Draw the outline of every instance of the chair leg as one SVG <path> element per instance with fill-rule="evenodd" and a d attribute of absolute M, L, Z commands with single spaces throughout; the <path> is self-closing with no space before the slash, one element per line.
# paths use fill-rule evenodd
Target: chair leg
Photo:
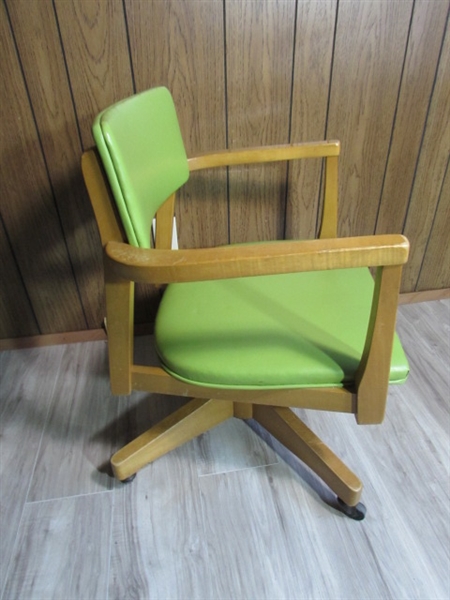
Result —
<path fill-rule="evenodd" d="M 342 501 L 350 507 L 354 507 L 358 504 L 362 490 L 362 483 L 357 477 L 289 408 L 258 405 L 253 406 L 253 417 L 271 434 L 315 472 L 337 495 Z"/>
<path fill-rule="evenodd" d="M 233 401 L 194 399 L 136 438 L 113 455 L 111 459 L 111 463 L 114 474 L 118 479 L 123 481 L 129 478 L 140 469 L 149 463 L 233 416 Z"/>

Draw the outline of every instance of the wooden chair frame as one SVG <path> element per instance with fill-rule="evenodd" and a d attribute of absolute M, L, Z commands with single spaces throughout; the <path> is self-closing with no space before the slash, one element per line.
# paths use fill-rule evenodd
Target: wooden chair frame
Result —
<path fill-rule="evenodd" d="M 82 169 L 96 217 L 104 250 L 105 279 L 111 387 L 113 394 L 129 394 L 133 389 L 193 398 L 190 402 L 117 452 L 111 459 L 114 475 L 121 480 L 127 480 L 148 463 L 231 417 L 256 420 L 322 478 L 346 505 L 353 507 L 358 504 L 363 484 L 288 407 L 296 407 L 354 413 L 358 423 L 380 423 L 384 417 L 402 266 L 407 261 L 409 246 L 407 239 L 400 235 L 337 238 L 338 172 L 339 141 L 261 147 L 211 153 L 188 159 L 190 171 L 228 166 L 321 157 L 325 159 L 325 180 L 322 216 L 319 239 L 306 241 L 287 241 L 201 249 L 171 250 L 175 193 L 157 211 L 155 248 L 148 250 L 130 246 L 126 242 L 96 150 L 89 150 L 82 156 Z M 134 315 L 134 282 L 161 284 L 258 275 L 356 267 L 376 267 L 376 280 L 365 346 L 354 387 L 268 390 L 235 390 L 211 388 L 185 383 L 174 378 L 161 368 L 134 364 L 133 355 Z"/>

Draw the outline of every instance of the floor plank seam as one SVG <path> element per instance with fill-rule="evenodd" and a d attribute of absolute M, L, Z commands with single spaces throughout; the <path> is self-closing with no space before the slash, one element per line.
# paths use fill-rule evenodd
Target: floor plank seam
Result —
<path fill-rule="evenodd" d="M 108 555 L 107 568 L 106 581 L 105 600 L 109 600 L 110 581 L 111 573 L 111 569 L 113 545 L 113 531 L 114 521 L 116 502 L 116 498 L 117 488 L 113 488 L 110 492 L 112 493 L 111 502 L 111 512 L 109 534 L 109 542 Z"/>
<path fill-rule="evenodd" d="M 113 488 L 108 490 L 100 490 L 96 491 L 77 494 L 71 494 L 38 500 L 32 500 L 24 502 L 24 506 L 35 506 L 61 500 L 81 498 L 84 497 L 96 496 L 106 494 L 110 494 L 114 492 L 117 488 Z"/>
<path fill-rule="evenodd" d="M 54 376 L 51 391 L 49 395 L 51 399 L 48 406 L 39 439 L 39 441 L 35 456 L 33 465 L 31 469 L 26 493 L 24 499 L 20 516 L 14 537 L 14 541 L 12 545 L 12 549 L 5 572 L 5 576 L 1 592 L 0 600 L 3 600 L 3 596 L 5 592 L 10 573 L 12 562 L 12 558 L 14 555 L 21 526 L 22 526 L 23 518 L 36 467 L 43 441 L 45 431 L 50 417 L 51 409 L 55 401 L 55 393 L 57 381 L 57 375 Z M 62 352 L 59 356 L 58 368 L 54 371 L 58 374 L 62 359 Z"/>
<path fill-rule="evenodd" d="M 200 479 L 209 477 L 220 476 L 237 473 L 248 470 L 259 469 L 264 469 L 268 467 L 272 467 L 280 465 L 280 461 L 276 461 L 278 462 L 269 463 L 261 465 L 251 465 L 239 468 L 224 470 L 222 471 L 218 470 L 214 472 L 210 473 L 199 473 L 198 476 Z"/>
<path fill-rule="evenodd" d="M 356 523 L 334 510 L 334 496 L 312 471 L 255 425 L 248 436 L 239 419 L 156 461 L 128 487 L 109 476 L 106 465 L 112 446 L 149 419 L 154 422 L 165 412 L 156 401 L 149 408 L 138 393 L 125 411 L 125 402 L 110 410 L 105 392 L 104 350 L 89 345 L 61 352 L 62 359 L 44 349 L 9 360 L 0 355 L 3 385 L 8 382 L 3 423 L 12 433 L 2 441 L 16 462 L 1 476 L 5 494 L 4 528 L 7 535 L 1 542 L 4 559 L 0 589 L 0 600 L 59 598 L 113 600 L 118 598 L 197 599 L 307 599 L 331 598 L 443 600 L 449 599 L 450 537 L 449 502 L 448 375 L 450 299 L 423 305 L 406 305 L 399 309 L 398 326 L 412 366 L 408 383 L 392 389 L 384 423 L 375 427 L 359 427 L 349 415 L 295 411 L 366 484 L 362 500 L 369 511 L 364 523 Z M 19 366 L 24 371 L 22 384 L 16 378 Z"/>

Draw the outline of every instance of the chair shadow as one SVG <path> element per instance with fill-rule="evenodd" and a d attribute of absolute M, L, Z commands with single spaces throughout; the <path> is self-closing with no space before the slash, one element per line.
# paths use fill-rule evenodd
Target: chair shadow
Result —
<path fill-rule="evenodd" d="M 330 489 L 311 469 L 259 424 L 255 420 L 251 419 L 245 421 L 248 427 L 278 455 L 303 482 L 306 493 L 316 497 L 331 509 L 339 510 L 339 507 L 336 496 Z"/>

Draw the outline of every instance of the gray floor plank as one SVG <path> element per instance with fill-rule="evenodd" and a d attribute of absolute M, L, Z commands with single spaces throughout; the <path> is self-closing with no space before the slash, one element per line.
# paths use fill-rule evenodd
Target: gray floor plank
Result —
<path fill-rule="evenodd" d="M 390 389 L 385 422 L 379 426 L 358 426 L 352 416 L 298 410 L 303 419 L 364 480 L 363 500 L 369 509 L 365 522 L 353 522 L 334 509 L 334 496 L 311 472 L 251 421 L 248 426 L 232 420 L 143 469 L 129 486 L 112 482 L 104 468 L 109 454 L 187 401 L 137 392 L 126 398 L 113 398 L 109 391 L 104 344 L 100 343 L 1 354 L 2 478 L 2 539 L 3 577 L 11 555 L 4 600 L 15 598 L 86 598 L 229 599 L 388 599 L 447 600 L 450 595 L 450 476 L 449 414 L 450 300 L 399 307 L 398 328 L 412 367 L 408 383 Z M 154 359 L 145 339 L 139 339 L 136 350 Z"/>
<path fill-rule="evenodd" d="M 107 585 L 109 560 L 112 496 L 110 492 L 27 504 L 21 525 L 3 598 L 9 600 L 25 599 L 30 600 L 105 600 L 107 596 Z"/>
<path fill-rule="evenodd" d="M 156 461 L 139 472 L 133 483 L 122 485 L 117 489 L 113 523 L 113 536 L 109 596 L 111 600 L 146 598 L 150 599 L 189 598 L 198 597 L 207 576 L 207 565 L 204 557 L 205 551 L 201 542 L 202 534 L 202 519 L 194 445 L 192 441 Z M 123 422 L 121 443 L 125 443 L 156 423 L 185 403 L 187 399 L 140 393 L 134 393 L 129 397 L 121 399 L 121 415 Z"/>
<path fill-rule="evenodd" d="M 195 440 L 198 474 L 202 476 L 222 473 L 268 465 L 278 463 L 277 454 L 257 436 L 253 435 L 245 423 L 237 419 L 229 419 L 229 420 L 200 436 Z"/>
<path fill-rule="evenodd" d="M 133 483 L 116 492 L 113 532 L 109 600 L 140 599 L 202 598 L 209 571 L 204 543 L 203 526 L 193 443 L 189 443 L 158 460 L 141 472 Z"/>
<path fill-rule="evenodd" d="M 1 416 L 0 433 L 0 540 L 0 594 L 3 587 L 10 558 L 22 514 L 49 410 L 52 402 L 56 378 L 61 360 L 61 352 L 54 348 L 42 348 L 1 353 L 2 359 L 0 375 L 0 412 Z"/>
<path fill-rule="evenodd" d="M 107 348 L 104 342 L 73 344 L 61 348 L 62 358 L 61 370 L 57 378 L 54 400 L 50 412 L 29 493 L 29 501 L 36 501 L 101 491 L 113 488 L 114 480 L 109 476 L 107 463 L 112 452 L 115 435 L 115 425 L 118 416 L 119 400 L 111 395 L 108 377 Z"/>

